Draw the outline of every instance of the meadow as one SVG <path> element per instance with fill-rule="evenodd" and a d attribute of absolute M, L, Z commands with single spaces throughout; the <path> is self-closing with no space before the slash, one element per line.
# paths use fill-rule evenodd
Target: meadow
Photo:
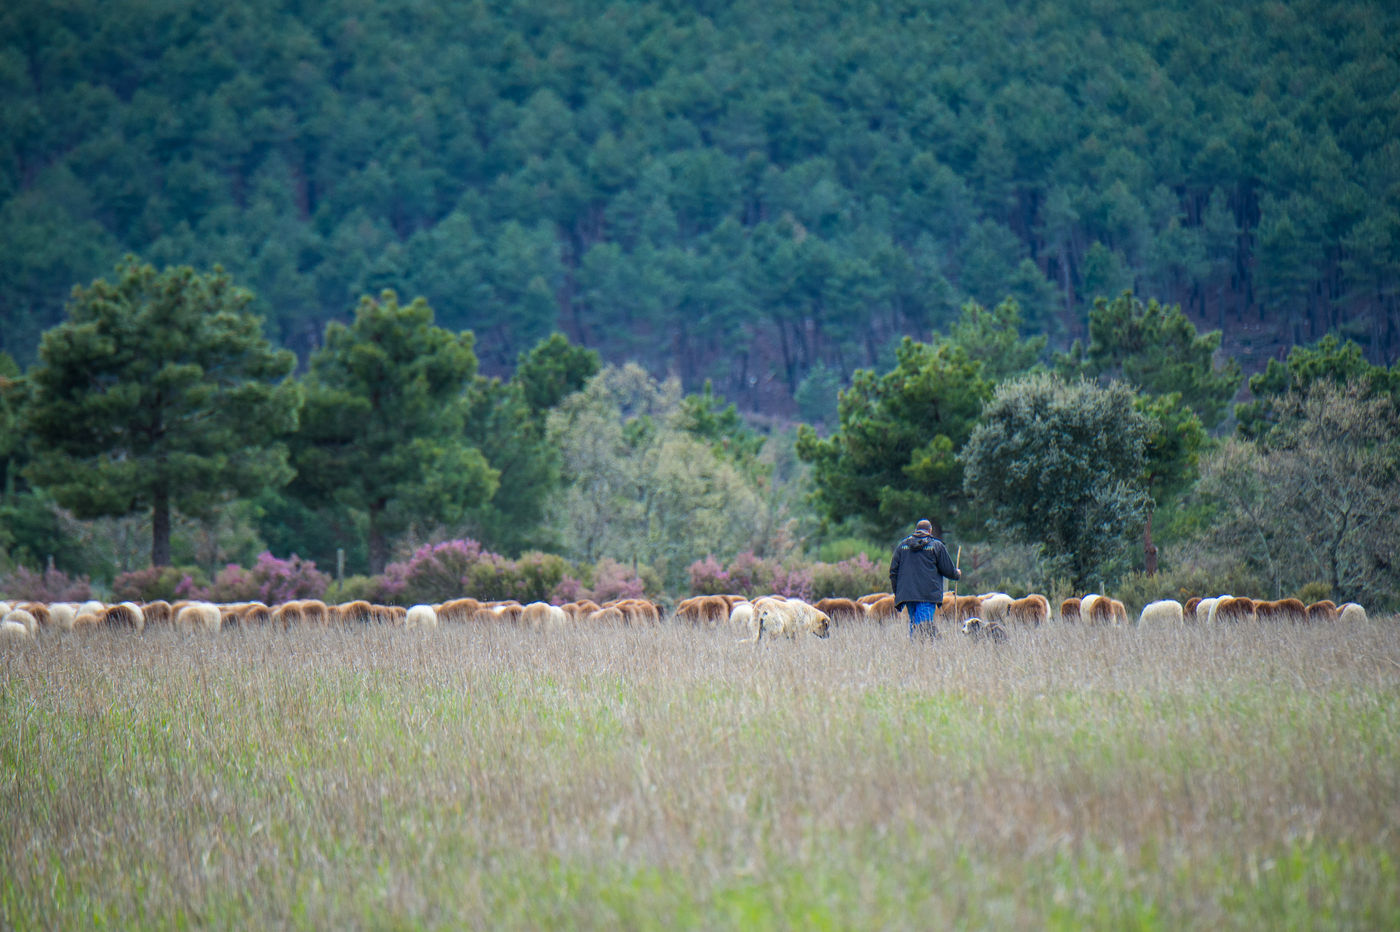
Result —
<path fill-rule="evenodd" d="M 0 648 L 1 925 L 8 928 L 961 929 L 1400 929 L 1400 623 L 1385 616 L 1358 624 L 1015 628 L 1009 644 L 974 643 L 947 629 L 937 643 L 910 643 L 899 625 L 836 627 L 829 639 L 744 645 L 730 629 L 578 627 L 548 632 L 481 623 L 423 630 L 370 626 L 337 629 L 46 633 L 37 644 Z"/>

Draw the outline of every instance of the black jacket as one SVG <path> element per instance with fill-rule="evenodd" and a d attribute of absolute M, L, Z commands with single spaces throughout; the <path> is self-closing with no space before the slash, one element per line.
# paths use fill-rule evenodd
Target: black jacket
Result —
<path fill-rule="evenodd" d="M 936 605 L 941 604 L 943 596 L 943 578 L 960 579 L 960 574 L 942 541 L 930 535 L 917 533 L 902 540 L 894 550 L 889 575 L 897 608 L 909 602 L 931 602 Z"/>

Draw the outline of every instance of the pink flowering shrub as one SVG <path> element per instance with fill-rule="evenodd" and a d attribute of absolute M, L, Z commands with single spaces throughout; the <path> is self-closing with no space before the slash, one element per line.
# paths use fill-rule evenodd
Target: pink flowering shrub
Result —
<path fill-rule="evenodd" d="M 630 567 L 609 558 L 603 558 L 597 565 L 594 572 L 594 582 L 591 592 L 592 599 L 598 603 L 627 598 L 645 598 L 646 585 L 639 573 L 633 571 Z"/>
<path fill-rule="evenodd" d="M 514 598 L 509 592 L 515 590 L 511 561 L 484 549 L 476 540 L 458 539 L 421 546 L 407 561 L 389 564 L 386 568 L 379 589 L 381 601 L 400 604 L 425 603 L 438 603 L 470 595 L 483 601 Z"/>
<path fill-rule="evenodd" d="M 566 573 L 551 591 L 547 600 L 553 604 L 560 605 L 591 597 L 591 593 L 583 582 Z"/>
<path fill-rule="evenodd" d="M 208 579 L 199 568 L 163 566 L 146 568 L 119 574 L 113 582 L 112 592 L 114 601 L 148 602 L 196 597 L 201 598 Z M 186 593 L 193 589 L 198 595 L 181 594 L 183 589 Z"/>
<path fill-rule="evenodd" d="M 0 594 L 13 601 L 28 601 L 48 603 L 61 602 L 80 602 L 91 598 L 91 588 L 87 576 L 74 578 L 55 568 L 50 568 L 41 572 L 18 566 L 0 581 Z"/>
<path fill-rule="evenodd" d="M 727 594 L 732 592 L 733 588 L 728 571 L 722 565 L 712 554 L 692 564 L 688 569 L 691 595 Z"/>
<path fill-rule="evenodd" d="M 248 570 L 231 563 L 218 573 L 214 581 L 204 592 L 202 597 L 217 602 L 259 601 L 271 605 L 297 600 L 323 598 L 331 581 L 329 575 L 318 570 L 314 561 L 305 561 L 295 554 L 285 560 L 274 556 L 265 550 L 258 557 L 253 567 Z M 201 597 L 192 593 L 181 597 Z"/>

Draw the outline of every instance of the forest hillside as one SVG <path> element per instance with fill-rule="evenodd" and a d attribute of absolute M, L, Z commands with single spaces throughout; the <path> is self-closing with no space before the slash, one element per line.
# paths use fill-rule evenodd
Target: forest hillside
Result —
<path fill-rule="evenodd" d="M 30 365 L 42 331 L 60 322 L 70 288 L 107 274 L 126 253 L 158 265 L 222 266 L 251 290 L 272 338 L 307 360 L 331 320 L 350 320 L 359 297 L 386 289 L 427 299 L 444 328 L 475 331 L 483 372 L 498 373 L 555 329 L 613 362 L 633 359 L 694 389 L 707 378 L 744 411 L 788 414 L 806 382 L 843 385 L 854 368 L 892 365 L 899 338 L 947 328 L 964 302 L 1018 299 L 1026 332 L 1047 335 L 1053 349 L 1085 335 L 1092 299 L 1127 289 L 1178 305 L 1250 373 L 1290 347 L 1338 331 L 1380 365 L 1396 360 L 1400 228 L 1400 7 L 1380 1 L 1189 2 L 693 3 L 544 0 L 430 4 L 400 0 L 199 4 L 121 0 L 11 0 L 0 18 L 0 351 Z"/>

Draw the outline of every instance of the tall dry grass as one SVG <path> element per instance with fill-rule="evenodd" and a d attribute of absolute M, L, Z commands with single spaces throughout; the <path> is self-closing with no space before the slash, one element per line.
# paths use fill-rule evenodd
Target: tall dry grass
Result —
<path fill-rule="evenodd" d="M 1013 630 L 1011 644 L 909 643 L 900 627 L 840 627 L 828 641 L 742 645 L 731 632 L 681 629 L 536 632 L 503 626 L 463 626 L 428 632 L 381 628 L 183 635 L 172 630 L 54 637 L 0 654 L 0 777 L 4 782 L 0 923 L 15 928 L 129 927 L 822 928 L 1400 928 L 1400 625 L 1381 618 L 1360 626 Z"/>

